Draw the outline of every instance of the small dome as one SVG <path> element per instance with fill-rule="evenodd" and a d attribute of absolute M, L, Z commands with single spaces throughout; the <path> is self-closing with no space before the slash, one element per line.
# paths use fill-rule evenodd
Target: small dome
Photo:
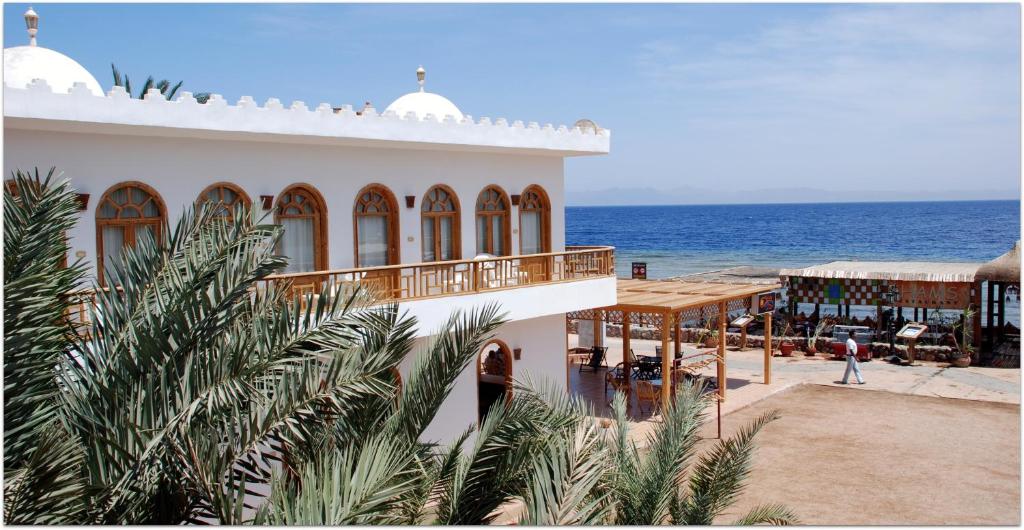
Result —
<path fill-rule="evenodd" d="M 400 97 L 387 107 L 385 111 L 395 111 L 400 117 L 404 117 L 409 111 L 415 112 L 419 119 L 423 119 L 429 114 L 433 114 L 438 120 L 442 120 L 448 115 L 453 116 L 457 121 L 463 119 L 463 114 L 450 100 L 440 95 L 427 92 L 413 92 Z"/>
<path fill-rule="evenodd" d="M 102 97 L 103 91 L 99 83 L 85 68 L 69 57 L 53 50 L 37 46 L 30 45 L 4 49 L 4 84 L 17 88 L 24 88 L 35 79 L 44 79 L 55 93 L 66 93 L 75 82 L 83 82 L 94 95 Z"/>
<path fill-rule="evenodd" d="M 390 104 L 384 111 L 393 111 L 400 117 L 404 118 L 409 111 L 414 112 L 420 120 L 425 119 L 428 114 L 432 114 L 437 120 L 443 120 L 446 116 L 451 115 L 458 121 L 462 120 L 464 116 L 461 112 L 451 101 L 444 97 L 424 90 L 426 70 L 421 66 L 416 71 L 419 90 L 402 96 Z"/>

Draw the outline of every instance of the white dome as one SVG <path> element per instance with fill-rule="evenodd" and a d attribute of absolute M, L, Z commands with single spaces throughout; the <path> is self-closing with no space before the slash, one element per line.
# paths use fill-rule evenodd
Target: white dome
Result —
<path fill-rule="evenodd" d="M 419 119 L 424 119 L 428 114 L 432 114 L 439 121 L 444 119 L 448 115 L 452 115 L 457 122 L 463 119 L 463 114 L 451 101 L 440 95 L 422 91 L 410 93 L 402 96 L 390 104 L 384 111 L 395 111 L 402 119 L 410 111 L 415 112 Z"/>
<path fill-rule="evenodd" d="M 69 57 L 53 50 L 37 46 L 20 46 L 4 49 L 4 84 L 17 88 L 24 88 L 35 79 L 43 79 L 55 93 L 66 93 L 75 82 L 83 82 L 94 95 L 102 97 L 103 91 L 99 83 L 85 68 Z"/>

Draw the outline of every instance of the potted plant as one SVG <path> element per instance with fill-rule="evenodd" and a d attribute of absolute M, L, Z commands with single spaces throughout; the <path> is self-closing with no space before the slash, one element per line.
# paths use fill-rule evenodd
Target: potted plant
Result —
<path fill-rule="evenodd" d="M 813 356 L 818 352 L 816 347 L 818 339 L 822 336 L 826 329 L 830 328 L 834 322 L 833 317 L 824 317 L 819 320 L 812 335 L 808 340 L 806 351 L 808 356 Z"/>
<path fill-rule="evenodd" d="M 714 329 L 713 330 L 709 330 L 704 339 L 703 343 L 705 347 L 712 348 L 716 348 L 718 345 L 718 330 Z"/>
<path fill-rule="evenodd" d="M 697 337 L 696 344 L 703 347 L 714 348 L 718 346 L 718 330 L 714 328 L 713 322 L 708 321 L 704 327 L 699 330 Z"/>
<path fill-rule="evenodd" d="M 777 334 L 779 342 L 779 349 L 781 357 L 791 357 L 795 346 L 791 339 L 788 335 L 791 330 L 790 323 L 784 318 L 780 318 L 779 328 L 781 328 L 781 332 Z"/>
<path fill-rule="evenodd" d="M 972 340 L 968 331 L 970 327 L 968 323 L 973 321 L 975 311 L 971 306 L 964 310 L 962 319 L 958 322 L 952 325 L 953 329 L 952 337 L 954 345 L 954 349 L 949 355 L 952 366 L 961 368 L 969 366 L 971 362 L 973 353 Z M 956 338 L 958 334 L 962 336 L 964 344 L 961 346 Z"/>

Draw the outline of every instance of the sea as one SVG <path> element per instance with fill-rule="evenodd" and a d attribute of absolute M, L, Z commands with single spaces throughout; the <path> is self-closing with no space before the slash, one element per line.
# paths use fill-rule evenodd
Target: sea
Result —
<path fill-rule="evenodd" d="M 768 267 L 804 267 L 838 260 L 986 262 L 1006 252 L 1021 236 L 1020 201 L 948 201 L 940 202 L 889 202 L 855 203 L 701 205 L 607 206 L 566 207 L 566 245 L 610 245 L 616 247 L 616 266 L 619 277 L 630 277 L 632 261 L 647 262 L 648 278 L 665 278 L 744 265 Z M 1020 327 L 1020 303 L 1013 299 L 1007 309 L 1007 319 Z"/>

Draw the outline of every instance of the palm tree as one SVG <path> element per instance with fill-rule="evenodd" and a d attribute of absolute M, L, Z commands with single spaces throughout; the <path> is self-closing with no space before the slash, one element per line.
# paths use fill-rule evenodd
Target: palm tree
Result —
<path fill-rule="evenodd" d="M 154 88 L 158 89 L 163 96 L 168 100 L 172 100 L 184 82 L 180 81 L 172 86 L 170 82 L 166 79 L 155 81 L 153 77 L 149 76 L 136 96 L 132 96 L 132 90 L 129 77 L 121 73 L 112 62 L 111 66 L 112 68 L 113 82 L 114 86 L 124 87 L 130 96 L 139 99 L 144 99 L 149 89 Z M 210 94 L 206 92 L 202 92 L 192 95 L 199 103 L 204 104 L 208 101 Z"/>
<path fill-rule="evenodd" d="M 302 301 L 291 298 L 287 286 L 261 285 L 263 279 L 286 265 L 273 251 L 282 230 L 239 210 L 231 222 L 217 221 L 213 207 L 186 213 L 165 241 L 143 240 L 124 254 L 123 264 L 108 267 L 107 284 L 118 288 L 97 291 L 89 333 L 75 334 L 65 318 L 66 296 L 82 275 L 78 263 L 61 272 L 59 259 L 68 250 L 64 235 L 78 213 L 68 182 L 34 181 L 19 173 L 14 176 L 18 196 L 5 190 L 5 372 L 5 517 L 8 522 L 116 523 L 245 522 L 252 517 L 247 505 L 258 503 L 260 483 L 267 487 L 275 469 L 290 474 L 323 444 L 356 436 L 352 428 L 373 426 L 362 419 L 390 411 L 388 435 L 408 445 L 419 438 L 459 375 L 501 321 L 496 306 L 454 316 L 413 367 L 399 403 L 393 371 L 412 348 L 415 320 L 399 318 L 395 305 L 370 308 L 361 293 L 343 300 L 326 294 Z"/>
<path fill-rule="evenodd" d="M 615 429 L 606 429 L 580 400 L 549 384 L 517 383 L 511 400 L 496 403 L 480 426 L 470 426 L 454 442 L 441 446 L 423 436 L 459 378 L 502 322 L 497 306 L 452 315 L 420 348 L 400 386 L 396 369 L 414 347 L 415 319 L 401 317 L 395 305 L 374 306 L 361 292 L 343 300 L 325 293 L 298 301 L 287 286 L 264 281 L 286 264 L 273 250 L 283 230 L 239 209 L 229 223 L 217 217 L 217 205 L 185 213 L 165 241 L 141 240 L 105 271 L 108 290 L 97 289 L 87 332 L 74 329 L 66 315 L 68 297 L 84 276 L 79 262 L 63 268 L 67 230 L 73 226 L 78 207 L 67 181 L 55 181 L 53 170 L 45 177 L 14 174 L 16 194 L 7 188 L 4 197 L 5 372 L 4 511 L 6 523 L 111 524 L 205 522 L 295 524 L 487 524 L 511 501 L 525 501 L 524 524 L 615 524 L 710 523 L 736 499 L 749 467 L 753 438 L 771 414 L 705 454 L 691 470 L 705 403 L 700 387 L 684 387 L 642 450 L 628 441 L 624 401 L 615 400 Z M 784 508 L 769 505 L 738 521 L 785 523 L 796 519 Z"/>

